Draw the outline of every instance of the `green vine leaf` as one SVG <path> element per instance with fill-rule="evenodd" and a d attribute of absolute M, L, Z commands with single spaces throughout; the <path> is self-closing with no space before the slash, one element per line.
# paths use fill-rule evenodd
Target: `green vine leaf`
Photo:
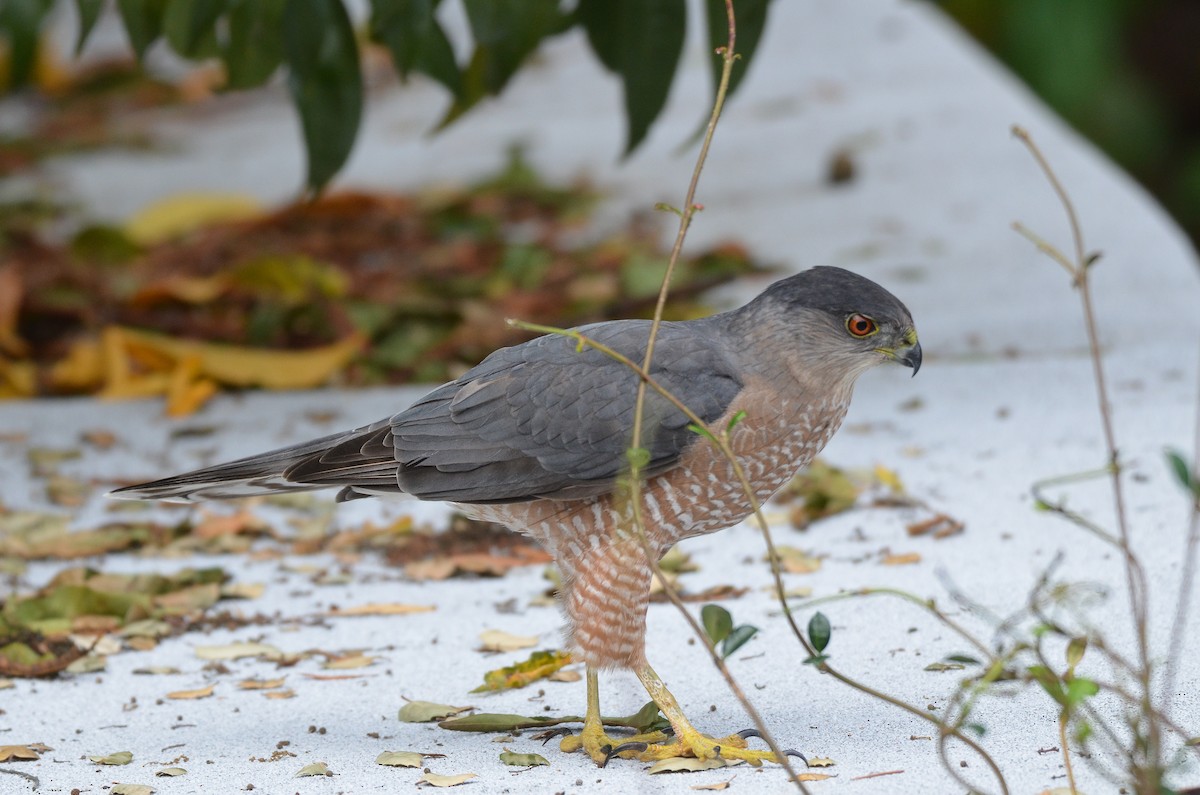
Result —
<path fill-rule="evenodd" d="M 732 617 L 728 610 L 716 604 L 705 604 L 701 610 L 701 620 L 703 628 L 714 645 L 720 643 L 728 637 L 733 629 Z"/>
<path fill-rule="evenodd" d="M 362 114 L 363 90 L 356 39 L 347 13 L 340 0 L 288 0 L 283 16 L 283 54 L 289 69 L 289 88 L 300 116 L 308 158 L 307 186 L 318 193 L 346 162 L 354 142 Z"/>
<path fill-rule="evenodd" d="M 828 619 L 824 614 L 818 611 L 811 617 L 807 628 L 809 640 L 814 649 L 819 653 L 823 652 L 827 646 L 831 638 L 832 629 Z"/>
<path fill-rule="evenodd" d="M 660 0 L 651 4 L 638 0 L 580 0 L 577 15 L 587 34 L 590 45 L 601 62 L 622 79 L 627 121 L 627 140 L 624 153 L 627 157 L 642 141 L 665 105 L 682 53 L 687 13 L 686 0 Z"/>
<path fill-rule="evenodd" d="M 462 95 L 463 87 L 461 71 L 455 59 L 453 47 L 434 14 L 441 0 L 371 0 L 372 11 L 369 26 L 371 38 L 385 46 L 391 55 L 395 68 L 403 80 L 415 71 L 424 74 L 440 83 L 457 98 Z"/>

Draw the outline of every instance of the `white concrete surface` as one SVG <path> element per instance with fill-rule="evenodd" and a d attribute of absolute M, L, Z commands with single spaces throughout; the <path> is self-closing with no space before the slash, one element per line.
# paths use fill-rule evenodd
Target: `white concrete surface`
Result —
<path fill-rule="evenodd" d="M 914 495 L 967 523 L 966 533 L 941 541 L 906 536 L 909 511 L 863 510 L 836 517 L 801 535 L 780 525 L 776 539 L 829 556 L 819 573 L 787 578 L 821 596 L 867 586 L 895 586 L 935 599 L 987 639 L 986 618 L 952 605 L 940 572 L 984 607 L 1004 616 L 1018 609 L 1046 564 L 1063 550 L 1062 578 L 1107 586 L 1109 599 L 1089 610 L 1117 648 L 1129 650 L 1129 625 L 1117 555 L 1061 520 L 1033 510 L 1029 486 L 1039 479 L 1100 466 L 1104 455 L 1078 304 L 1062 271 L 1008 228 L 1017 218 L 1063 247 L 1069 244 L 1064 216 L 1029 156 L 1007 131 L 1016 122 L 1031 130 L 1076 201 L 1089 246 L 1105 252 L 1094 279 L 1138 550 L 1151 576 L 1153 654 L 1165 656 L 1187 512 L 1161 457 L 1165 446 L 1191 451 L 1195 423 L 1200 292 L 1195 257 L 1181 234 L 1142 191 L 1063 125 L 926 3 L 806 1 L 778 3 L 752 73 L 722 123 L 698 199 L 708 207 L 692 229 L 691 247 L 731 237 L 790 270 L 835 263 L 882 281 L 907 302 L 919 326 L 927 362 L 916 380 L 890 369 L 863 378 L 849 419 L 824 456 L 842 466 L 890 466 Z M 583 684 L 547 683 L 542 701 L 528 690 L 483 697 L 467 695 L 488 669 L 508 661 L 474 652 L 480 630 L 493 627 L 557 641 L 558 615 L 545 607 L 502 615 L 492 606 L 514 597 L 521 606 L 545 587 L 537 566 L 494 580 L 412 583 L 370 559 L 355 565 L 351 584 L 319 587 L 273 563 L 221 558 L 239 581 L 267 581 L 267 594 L 245 608 L 294 620 L 337 605 L 385 601 L 437 604 L 434 614 L 336 621 L 330 626 L 269 626 L 174 639 L 151 652 L 114 655 L 105 673 L 30 683 L 0 691 L 0 743 L 44 742 L 56 749 L 39 762 L 2 765 L 38 775 L 44 792 L 100 791 L 112 781 L 153 783 L 158 792 L 358 793 L 408 790 L 419 774 L 372 764 L 383 749 L 447 753 L 428 767 L 439 773 L 476 772 L 466 792 L 681 792 L 737 774 L 730 792 L 787 792 L 780 770 L 739 770 L 650 777 L 634 762 L 604 768 L 518 737 L 508 747 L 544 753 L 552 765 L 519 773 L 503 765 L 490 738 L 396 722 L 402 696 L 518 713 L 572 713 L 583 709 Z M 623 133 L 617 84 L 601 73 L 576 36 L 555 42 L 503 97 L 437 138 L 422 136 L 444 100 L 427 84 L 372 95 L 364 136 L 340 184 L 400 189 L 475 176 L 497 166 L 508 141 L 526 139 L 535 164 L 555 179 L 587 172 L 610 193 L 609 219 L 681 197 L 693 158 L 673 154 L 700 117 L 708 90 L 702 50 L 692 46 L 665 118 L 636 157 L 616 163 Z M 730 665 L 781 743 L 836 760 L 835 778 L 807 785 L 812 792 L 917 793 L 963 791 L 940 766 L 927 724 L 813 673 L 761 586 L 769 582 L 755 529 L 742 527 L 688 543 L 702 569 L 685 580 L 694 591 L 723 582 L 754 587 L 728 608 L 763 631 Z M 196 465 L 200 454 L 232 457 L 322 432 L 303 417 L 308 408 L 334 409 L 347 427 L 400 409 L 420 390 L 225 397 L 188 422 L 219 426 L 217 436 L 171 445 L 156 403 L 109 405 L 88 400 L 0 404 L 0 434 L 26 429 L 34 446 L 70 445 L 81 427 L 117 429 L 125 445 L 70 465 L 71 473 L 140 476 Z M 117 219 L 161 195 L 187 189 L 247 190 L 273 201 L 289 196 L 303 175 L 294 122 L 278 94 L 198 122 L 190 115 L 165 114 L 161 124 L 180 149 L 157 156 L 101 154 L 59 162 L 51 171 L 56 188 Z M 965 645 L 912 607 L 879 599 L 825 605 L 836 631 L 829 651 L 842 670 L 919 706 L 944 707 L 961 674 L 922 670 Z M 237 678 L 275 675 L 272 664 L 238 661 L 207 701 L 157 703 L 166 692 L 207 683 L 193 646 L 253 637 L 286 649 L 367 648 L 386 659 L 365 679 L 329 682 L 304 679 L 312 661 L 287 673 L 298 698 L 276 702 L 232 687 Z M 975 714 L 1014 794 L 1064 786 L 1054 705 L 1031 689 L 1011 698 L 987 700 Z M 717 733 L 749 723 L 670 606 L 654 606 L 650 615 L 650 658 L 701 727 Z M 0 445 L 0 499 L 10 506 L 38 505 L 18 445 Z M 1193 727 L 1200 710 L 1200 662 L 1184 654 L 1173 714 Z M 605 713 L 631 713 L 646 700 L 634 678 L 615 674 L 603 682 Z M 1111 500 L 1102 485 L 1070 488 L 1070 505 L 1111 526 Z M 823 183 L 828 156 L 845 145 L 853 149 L 858 178 L 841 188 Z M 95 563 L 109 570 L 170 570 L 207 562 L 116 556 Z M 342 508 L 342 523 L 381 511 L 437 516 L 438 506 L 356 504 Z M 979 760 L 956 748 L 949 761 L 983 791 L 998 791 Z M 1081 792 L 1115 792 L 1117 787 L 1076 757 Z M 133 766 L 100 769 L 84 755 L 133 750 Z M 154 769 L 181 753 L 189 757 L 183 778 L 153 779 Z M 922 554 L 916 566 L 879 566 L 883 548 Z M 291 778 L 304 763 L 327 761 L 333 778 Z M 165 678 L 132 675 L 147 665 L 178 666 L 182 674 Z M 77 514 L 80 528 L 101 521 L 98 499 Z M 262 763 L 284 739 L 297 757 Z M 0 791 L 29 791 L 22 779 L 0 775 Z M 39 585 L 58 567 L 39 563 L 27 578 Z M 1175 781 L 1196 786 L 1200 773 L 1194 761 Z M 758 284 L 727 289 L 724 301 L 751 294 Z M 1106 676 L 1091 655 L 1080 672 Z M 1194 610 L 1189 635 L 1194 649 L 1200 626 Z"/>

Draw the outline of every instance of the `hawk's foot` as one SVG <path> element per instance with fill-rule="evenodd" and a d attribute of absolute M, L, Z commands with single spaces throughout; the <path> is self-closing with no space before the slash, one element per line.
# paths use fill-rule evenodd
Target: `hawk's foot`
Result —
<path fill-rule="evenodd" d="M 635 757 L 642 761 L 655 761 L 678 757 L 694 757 L 700 759 L 709 759 L 720 758 L 732 761 L 738 760 L 746 762 L 755 767 L 761 766 L 763 762 L 779 762 L 773 752 L 748 749 L 746 740 L 746 736 L 756 736 L 757 732 L 743 732 L 718 739 L 707 736 L 689 726 L 674 742 L 666 742 L 650 745 Z M 805 759 L 799 752 L 788 750 L 783 754 Z"/>
<path fill-rule="evenodd" d="M 560 750 L 570 753 L 582 749 L 601 767 L 605 766 L 612 757 L 631 758 L 641 758 L 641 755 L 668 739 L 668 735 L 661 731 L 618 737 L 610 737 L 598 721 L 586 721 L 580 733 L 564 737 L 560 742 Z"/>

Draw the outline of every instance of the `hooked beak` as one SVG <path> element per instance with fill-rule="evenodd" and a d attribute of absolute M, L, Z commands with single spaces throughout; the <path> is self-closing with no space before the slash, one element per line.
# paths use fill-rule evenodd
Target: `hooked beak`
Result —
<path fill-rule="evenodd" d="M 896 361 L 911 368 L 913 377 L 919 371 L 922 361 L 922 350 L 919 342 L 914 342 L 912 346 L 897 352 Z"/>

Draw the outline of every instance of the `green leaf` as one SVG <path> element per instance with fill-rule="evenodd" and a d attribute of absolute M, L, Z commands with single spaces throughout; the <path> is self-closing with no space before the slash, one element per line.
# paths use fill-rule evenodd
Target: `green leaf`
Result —
<path fill-rule="evenodd" d="M 961 654 L 953 654 L 947 656 L 945 659 L 949 661 L 961 663 L 968 665 L 982 665 L 981 661 L 969 655 Z"/>
<path fill-rule="evenodd" d="M 1098 684 L 1089 679 L 1078 677 L 1072 679 L 1068 682 L 1065 694 L 1065 705 L 1071 707 L 1076 706 L 1084 700 L 1099 693 L 1099 688 Z"/>
<path fill-rule="evenodd" d="M 804 660 L 802 664 L 818 666 L 829 660 L 829 655 L 819 654 L 808 657 Z"/>
<path fill-rule="evenodd" d="M 438 725 L 443 729 L 459 731 L 486 732 L 507 732 L 530 728 L 536 728 L 559 723 L 557 719 L 541 716 L 525 716 L 513 714 L 485 713 L 480 713 L 469 716 L 456 717 L 440 721 Z"/>
<path fill-rule="evenodd" d="M 453 47 L 434 14 L 441 0 L 371 0 L 372 11 L 369 26 L 371 38 L 388 48 L 397 71 L 403 79 L 414 71 L 425 74 L 443 85 L 457 98 L 462 94 L 462 75 L 455 58 Z"/>
<path fill-rule="evenodd" d="M 1088 645 L 1088 641 L 1086 637 L 1075 637 L 1070 640 L 1066 652 L 1066 659 L 1069 667 L 1073 669 L 1080 663 L 1086 651 Z"/>
<path fill-rule="evenodd" d="M 398 713 L 398 719 L 403 722 L 410 722 L 414 723 L 429 722 L 453 716 L 473 708 L 439 704 L 426 701 L 416 700 L 405 703 Z"/>
<path fill-rule="evenodd" d="M 733 629 L 723 642 L 721 652 L 723 658 L 728 658 L 753 637 L 759 631 L 758 628 L 748 624 L 744 624 Z"/>
<path fill-rule="evenodd" d="M 216 54 L 218 50 L 215 30 L 217 19 L 226 8 L 226 0 L 168 0 L 162 22 L 163 34 L 174 51 L 185 58 L 209 57 Z"/>
<path fill-rule="evenodd" d="M 244 89 L 261 85 L 271 76 L 282 61 L 283 49 L 281 28 L 283 11 L 286 0 L 231 0 L 231 9 L 228 15 L 228 41 L 221 54 L 226 70 L 228 89 Z"/>
<path fill-rule="evenodd" d="M 701 619 L 704 630 L 713 644 L 719 644 L 729 636 L 733 627 L 732 617 L 727 609 L 715 604 L 705 604 L 701 610 Z"/>
<path fill-rule="evenodd" d="M 79 30 L 75 47 L 75 55 L 78 56 L 82 51 L 99 17 L 104 5 L 104 0 L 74 0 L 79 18 Z"/>
<path fill-rule="evenodd" d="M 125 751 L 120 751 L 105 755 L 92 755 L 88 756 L 89 760 L 97 764 L 118 766 L 130 764 L 133 759 L 133 752 Z"/>
<path fill-rule="evenodd" d="M 439 129 L 448 126 L 486 96 L 498 94 L 528 55 L 534 51 L 544 37 L 562 31 L 569 20 L 558 10 L 558 0 L 463 0 L 476 46 L 462 76 L 462 85 L 455 102 L 438 125 Z"/>
<path fill-rule="evenodd" d="M 362 113 L 363 90 L 356 39 L 348 15 L 340 0 L 288 0 L 283 18 L 283 52 L 289 71 L 289 87 L 301 119 L 308 160 L 307 186 L 314 192 L 319 192 L 346 162 L 354 142 Z"/>
<path fill-rule="evenodd" d="M 499 754 L 500 761 L 506 765 L 528 767 L 549 765 L 549 761 L 537 753 L 517 753 L 506 749 Z"/>
<path fill-rule="evenodd" d="M 627 156 L 639 145 L 664 106 L 679 63 L 685 36 L 687 8 L 685 0 L 580 0 L 577 15 L 587 34 L 590 45 L 602 63 L 622 78 L 627 122 L 627 140 L 624 152 Z"/>
<path fill-rule="evenodd" d="M 1167 450 L 1166 455 L 1169 464 L 1179 483 L 1196 497 L 1200 499 L 1200 481 L 1192 471 L 1190 466 L 1179 452 L 1172 450 Z"/>
<path fill-rule="evenodd" d="M 148 48 L 160 37 L 166 0 L 117 0 L 117 6 L 132 48 L 140 62 Z"/>
<path fill-rule="evenodd" d="M 9 55 L 9 78 L 7 87 L 10 91 L 24 86 L 30 80 L 37 57 L 41 26 L 52 4 L 50 0 L 4 0 L 0 5 L 0 41 L 7 39 Z"/>
<path fill-rule="evenodd" d="M 818 653 L 823 652 L 827 646 L 831 638 L 831 626 L 827 617 L 822 613 L 818 611 L 810 619 L 807 629 L 809 640 Z"/>

